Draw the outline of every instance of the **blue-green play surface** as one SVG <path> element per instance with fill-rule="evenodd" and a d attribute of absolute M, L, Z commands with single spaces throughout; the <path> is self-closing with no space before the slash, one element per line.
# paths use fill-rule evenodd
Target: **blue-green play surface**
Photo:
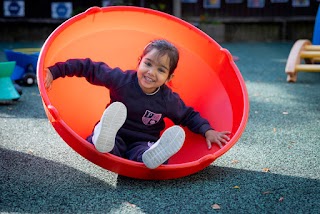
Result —
<path fill-rule="evenodd" d="M 0 213 L 153 213 L 260 213 L 305 213 L 316 214 L 320 212 L 320 73 L 299 73 L 297 83 L 287 83 L 284 68 L 293 42 L 279 42 L 275 43 L 226 43 L 220 44 L 240 59 L 236 62 L 246 82 L 250 101 L 250 113 L 247 127 L 240 139 L 234 147 L 204 170 L 196 174 L 175 180 L 159 181 L 136 180 L 119 176 L 103 169 L 84 159 L 70 148 L 53 129 L 44 112 L 37 86 L 23 88 L 24 92 L 19 101 L 13 104 L 0 105 Z M 0 48 L 27 47 L 41 47 L 41 43 L 0 44 Z M 2 53 L 0 59 L 4 59 Z"/>

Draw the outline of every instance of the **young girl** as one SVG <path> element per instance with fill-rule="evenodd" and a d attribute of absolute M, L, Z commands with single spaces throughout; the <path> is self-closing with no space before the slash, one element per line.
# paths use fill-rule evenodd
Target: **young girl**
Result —
<path fill-rule="evenodd" d="M 229 131 L 218 132 L 211 127 L 208 121 L 200 116 L 199 112 L 195 111 L 192 107 L 186 106 L 177 93 L 174 92 L 165 84 L 172 79 L 179 60 L 179 53 L 176 47 L 166 40 L 154 40 L 146 46 L 139 60 L 137 71 L 131 70 L 123 71 L 119 68 L 111 68 L 106 64 L 102 62 L 94 62 L 90 59 L 70 59 L 65 62 L 59 62 L 45 70 L 47 72 L 45 82 L 45 87 L 49 89 L 53 80 L 61 77 L 70 76 L 85 77 L 91 84 L 103 86 L 108 88 L 110 93 L 110 102 L 103 114 L 100 120 L 95 126 L 92 133 L 86 140 L 93 144 L 97 150 L 103 153 L 111 152 L 110 153 L 127 159 L 144 163 L 148 168 L 153 169 L 166 162 L 172 156 L 179 151 L 183 144 L 185 139 L 185 132 L 179 125 L 186 126 L 192 131 L 200 134 L 204 136 L 210 150 L 212 143 L 217 143 L 221 148 L 229 139 Z M 164 118 L 168 117 L 176 124 L 164 131 L 160 138 L 160 133 L 165 127 Z"/>

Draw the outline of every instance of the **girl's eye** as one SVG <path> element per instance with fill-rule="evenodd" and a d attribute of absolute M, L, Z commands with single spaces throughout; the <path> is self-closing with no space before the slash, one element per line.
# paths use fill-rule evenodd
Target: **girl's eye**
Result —
<path fill-rule="evenodd" d="M 164 73 L 165 73 L 165 70 L 163 69 L 158 69 L 159 72 Z"/>
<path fill-rule="evenodd" d="M 151 66 L 153 65 L 149 62 L 145 62 L 146 65 L 150 67 Z"/>

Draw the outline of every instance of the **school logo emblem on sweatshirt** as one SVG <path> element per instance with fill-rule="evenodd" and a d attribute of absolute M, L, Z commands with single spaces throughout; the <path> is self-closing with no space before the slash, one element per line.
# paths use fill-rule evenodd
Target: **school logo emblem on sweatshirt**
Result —
<path fill-rule="evenodd" d="M 158 123 L 162 116 L 162 114 L 160 114 L 154 113 L 148 110 L 147 109 L 144 115 L 143 114 L 142 120 L 145 125 L 153 125 L 157 123 Z"/>

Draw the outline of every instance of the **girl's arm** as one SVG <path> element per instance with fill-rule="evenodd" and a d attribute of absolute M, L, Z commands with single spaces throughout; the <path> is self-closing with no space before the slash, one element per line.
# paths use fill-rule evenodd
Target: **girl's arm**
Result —
<path fill-rule="evenodd" d="M 231 139 L 227 136 L 231 134 L 232 133 L 228 131 L 224 131 L 220 132 L 213 129 L 208 121 L 200 115 L 200 113 L 196 111 L 191 107 L 185 105 L 185 104 L 180 98 L 178 94 L 173 93 L 173 97 L 175 97 L 177 103 L 169 105 L 172 107 L 173 105 L 175 109 L 173 110 L 174 114 L 174 115 L 171 116 L 175 119 L 172 120 L 177 124 L 181 124 L 182 126 L 186 126 L 192 131 L 199 134 L 203 135 L 206 139 L 208 149 L 211 149 L 211 144 L 214 143 L 218 144 L 220 148 L 222 148 L 224 143 L 225 144 Z"/>
<path fill-rule="evenodd" d="M 110 73 L 114 70 L 119 68 L 112 69 L 106 64 L 102 62 L 95 62 L 88 58 L 84 59 L 70 59 L 64 62 L 59 62 L 52 66 L 48 67 L 52 76 L 52 81 L 60 77 L 64 77 L 68 76 L 70 77 L 74 76 L 81 77 L 85 77 L 87 81 L 94 85 L 107 86 L 111 84 Z M 48 83 L 50 83 L 50 79 L 51 77 L 49 73 L 48 78 Z M 115 73 L 111 74 L 114 75 Z"/>

